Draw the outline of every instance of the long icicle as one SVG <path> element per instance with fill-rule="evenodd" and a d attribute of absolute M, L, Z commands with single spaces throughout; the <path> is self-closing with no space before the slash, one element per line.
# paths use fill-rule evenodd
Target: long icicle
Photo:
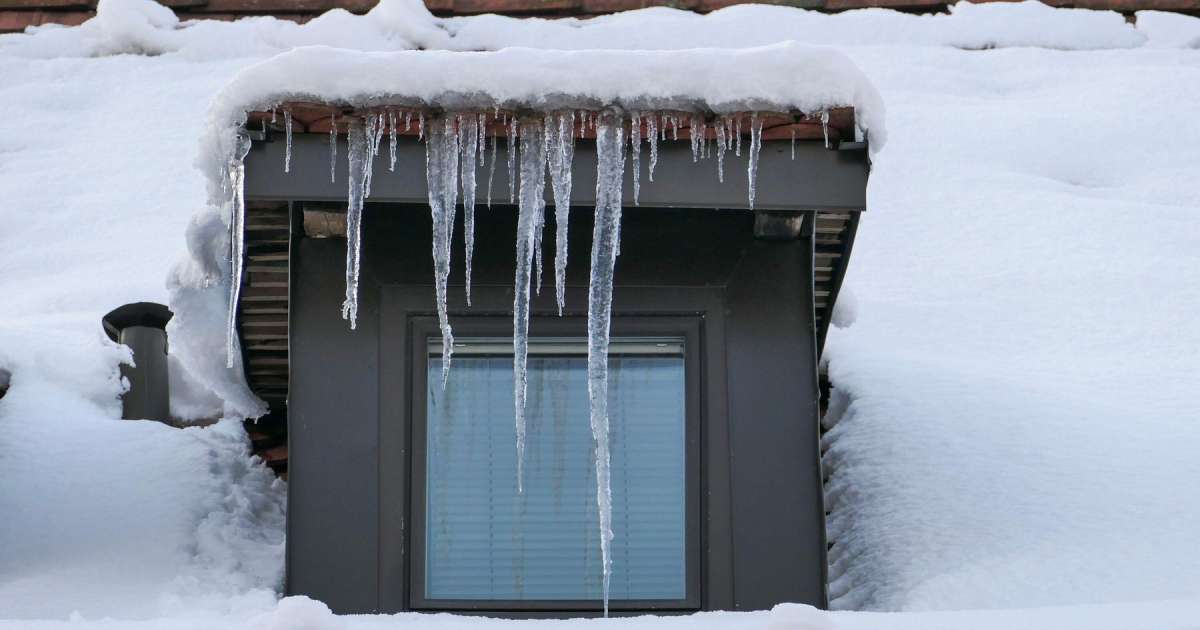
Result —
<path fill-rule="evenodd" d="M 389 145 L 390 153 L 389 172 L 394 172 L 397 160 L 397 116 L 395 111 L 388 110 L 389 134 Z"/>
<path fill-rule="evenodd" d="M 561 317 L 565 304 L 565 277 L 567 265 L 569 212 L 572 183 L 572 168 L 574 148 L 574 124 L 573 115 L 568 113 L 558 113 L 555 122 L 555 128 L 548 130 L 552 139 L 548 159 L 550 169 L 555 210 L 556 231 L 555 236 L 555 284 L 558 313 Z"/>
<path fill-rule="evenodd" d="M 649 141 L 649 153 L 648 178 L 650 182 L 654 182 L 654 172 L 657 164 L 658 156 L 658 143 L 660 139 L 658 124 L 658 116 L 652 113 L 647 118 L 647 137 Z"/>
<path fill-rule="evenodd" d="M 489 163 L 487 192 L 487 205 L 490 210 L 492 203 L 492 194 L 498 148 L 498 135 L 494 133 L 491 137 L 491 148 L 490 146 L 491 158 Z"/>
<path fill-rule="evenodd" d="M 724 158 L 728 147 L 727 126 L 727 120 L 723 119 L 717 121 L 715 125 L 718 175 L 718 181 L 723 184 L 724 178 Z"/>
<path fill-rule="evenodd" d="M 690 116 L 688 132 L 689 133 L 690 147 L 692 152 L 693 164 L 699 161 L 703 149 L 704 135 L 703 130 L 704 126 L 703 117 L 698 114 L 694 114 Z"/>
<path fill-rule="evenodd" d="M 517 187 L 516 166 L 519 126 L 515 116 L 509 122 L 506 132 L 507 140 L 507 161 L 509 185 L 510 190 L 509 203 L 511 204 L 516 202 L 516 191 Z"/>
<path fill-rule="evenodd" d="M 471 305 L 471 276 L 474 241 L 474 219 L 476 188 L 476 168 L 479 146 L 479 118 L 469 114 L 459 118 L 459 136 L 462 195 L 464 215 L 465 271 L 465 291 L 467 305 Z"/>
<path fill-rule="evenodd" d="M 530 290 L 537 215 L 544 215 L 545 207 L 544 191 L 546 167 L 546 159 L 542 125 L 536 122 L 521 123 L 520 137 L 521 153 L 518 229 L 516 245 L 516 264 L 514 294 L 514 401 L 517 459 L 517 493 L 523 493 L 523 476 L 525 441 L 525 420 L 527 385 L 527 366 Z"/>
<path fill-rule="evenodd" d="M 250 148 L 251 142 L 248 134 L 238 133 L 232 156 L 225 175 L 230 195 L 231 264 L 230 295 L 227 317 L 227 356 L 226 367 L 233 368 L 239 351 L 237 329 L 237 315 L 243 272 L 245 208 L 244 185 L 244 159 Z"/>
<path fill-rule="evenodd" d="M 453 213 L 457 192 L 457 144 L 451 120 L 447 125 L 430 124 L 425 142 L 427 163 L 426 172 L 429 204 L 432 218 L 432 254 L 434 263 L 435 289 L 440 330 L 442 335 L 442 379 L 444 388 L 448 378 L 452 353 L 453 337 L 448 317 L 447 300 L 447 286 L 450 268 L 450 245 L 452 230 Z"/>
<path fill-rule="evenodd" d="M 351 119 L 348 132 L 347 162 L 348 166 L 347 252 L 346 261 L 346 282 L 345 299 L 342 310 L 342 318 L 349 320 L 351 329 L 356 328 L 358 286 L 361 251 L 361 220 L 371 154 L 370 140 L 362 122 L 356 119 Z"/>
<path fill-rule="evenodd" d="M 336 178 L 336 163 L 337 155 L 338 135 L 336 114 L 332 114 L 330 124 L 329 148 L 330 182 L 335 184 Z"/>
<path fill-rule="evenodd" d="M 284 109 L 284 115 L 285 137 L 285 156 L 284 173 L 290 173 L 290 165 L 292 156 L 293 142 L 293 124 L 292 115 L 290 109 Z"/>
<path fill-rule="evenodd" d="M 756 181 L 759 157 L 761 146 L 762 127 L 763 123 L 756 111 L 751 114 L 750 128 L 751 140 L 749 148 L 748 171 L 748 200 L 750 209 L 754 208 L 756 192 Z"/>
<path fill-rule="evenodd" d="M 609 588 L 612 568 L 611 545 L 613 534 L 611 518 L 612 504 L 610 471 L 608 397 L 608 354 L 610 335 L 613 275 L 618 247 L 624 162 L 623 124 L 620 116 L 612 112 L 604 112 L 596 133 L 597 159 L 597 184 L 588 309 L 588 349 L 587 372 L 591 427 L 595 444 L 595 458 L 596 486 L 603 579 L 603 615 L 608 616 Z"/>
<path fill-rule="evenodd" d="M 545 211 L 535 215 L 536 224 L 534 236 L 535 281 L 534 285 L 536 294 L 540 296 L 543 276 L 543 247 L 545 223 Z M 552 119 L 550 115 L 544 115 L 542 129 L 542 155 L 548 161 L 549 147 L 549 129 Z M 543 171 L 548 166 L 548 162 L 544 162 Z"/>
<path fill-rule="evenodd" d="M 630 136 L 631 154 L 632 162 L 631 167 L 633 175 L 633 200 L 635 205 L 640 205 L 639 201 L 640 189 L 641 135 L 641 130 L 642 118 L 640 112 L 633 112 L 630 119 Z"/>

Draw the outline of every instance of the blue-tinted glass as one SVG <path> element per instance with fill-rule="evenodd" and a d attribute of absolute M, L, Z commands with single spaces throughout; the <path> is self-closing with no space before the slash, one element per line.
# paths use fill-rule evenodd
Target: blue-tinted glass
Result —
<path fill-rule="evenodd" d="M 601 575 L 592 439 L 587 402 L 585 357 L 530 356 L 529 365 L 524 493 L 517 495 L 512 357 L 455 356 L 446 390 L 441 389 L 441 360 L 429 358 L 427 496 L 426 597 L 432 599 L 503 600 L 561 600 L 600 599 Z M 683 599 L 685 595 L 685 496 L 684 371 L 682 356 L 610 357 L 610 408 L 614 531 L 611 599 Z"/>

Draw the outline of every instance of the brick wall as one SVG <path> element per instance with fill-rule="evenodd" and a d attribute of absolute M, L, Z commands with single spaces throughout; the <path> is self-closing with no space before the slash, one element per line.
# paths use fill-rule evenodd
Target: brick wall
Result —
<path fill-rule="evenodd" d="M 483 13 L 550 16 L 584 16 L 654 6 L 668 6 L 704 12 L 739 3 L 744 0 L 425 0 L 430 9 L 437 15 L 463 15 Z M 252 15 L 270 15 L 302 22 L 332 8 L 342 8 L 355 13 L 366 12 L 378 0 L 157 0 L 162 4 L 172 7 L 182 19 L 210 18 L 227 20 Z M 18 32 L 29 26 L 51 23 L 76 25 L 94 15 L 95 0 L 0 0 L 0 32 Z M 774 0 L 773 3 L 827 11 L 838 11 L 868 7 L 886 7 L 915 12 L 945 11 L 947 0 Z M 1200 15 L 1200 0 L 1041 0 L 1053 6 L 1116 10 L 1127 14 L 1144 9 L 1176 11 Z"/>

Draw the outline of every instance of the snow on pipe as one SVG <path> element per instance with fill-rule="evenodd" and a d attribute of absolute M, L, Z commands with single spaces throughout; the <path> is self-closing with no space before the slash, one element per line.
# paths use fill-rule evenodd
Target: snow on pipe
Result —
<path fill-rule="evenodd" d="M 676 113 L 607 111 L 560 111 L 523 119 L 502 113 L 450 112 L 429 123 L 418 112 L 417 135 L 425 143 L 428 198 L 432 219 L 432 252 L 439 327 L 442 337 L 443 388 L 449 379 L 453 340 L 447 305 L 452 243 L 460 186 L 464 209 L 466 298 L 469 306 L 476 195 L 476 172 L 487 160 L 487 129 L 497 128 L 506 135 L 509 200 L 518 204 L 514 304 L 514 396 L 518 492 L 523 491 L 528 339 L 531 283 L 541 284 L 541 235 L 544 227 L 546 176 L 549 172 L 555 206 L 555 293 L 559 316 L 564 312 L 569 208 L 575 136 L 595 135 L 597 158 L 597 189 L 587 313 L 589 417 L 595 443 L 599 529 L 603 566 L 603 606 L 607 616 L 612 540 L 607 401 L 607 367 L 613 274 L 619 253 L 625 150 L 631 152 L 635 204 L 640 190 L 641 142 L 649 143 L 648 177 L 653 183 L 660 140 L 678 140 L 682 120 Z M 387 110 L 342 120 L 347 132 L 347 238 L 345 318 L 356 328 L 363 208 L 370 191 L 375 159 L 387 131 L 390 154 L 389 171 L 395 171 L 399 113 Z M 243 159 L 249 148 L 249 136 L 240 135 L 223 183 L 230 195 L 232 275 L 229 316 L 228 365 L 232 368 L 237 349 L 236 312 L 241 285 L 245 212 Z M 707 139 L 714 140 L 718 180 L 723 182 L 725 152 L 741 155 L 742 114 L 723 115 L 710 122 L 695 113 L 687 118 L 693 163 L 712 156 Z M 753 208 L 763 125 L 758 113 L 749 114 L 748 205 Z M 336 176 L 338 119 L 331 118 L 329 158 L 331 182 Z M 486 202 L 490 206 L 499 134 L 492 135 Z M 284 171 L 290 173 L 292 112 L 283 110 L 287 140 Z M 404 130 L 411 129 L 411 112 L 404 112 Z M 827 135 L 828 112 L 819 117 Z"/>

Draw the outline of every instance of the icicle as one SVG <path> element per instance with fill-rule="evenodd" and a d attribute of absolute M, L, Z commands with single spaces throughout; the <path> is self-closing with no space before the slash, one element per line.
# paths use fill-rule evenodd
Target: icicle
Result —
<path fill-rule="evenodd" d="M 342 318 L 349 320 L 351 329 L 356 328 L 359 271 L 361 256 L 361 220 L 367 185 L 367 179 L 371 165 L 370 139 L 363 124 L 356 119 L 352 119 L 348 131 L 347 161 L 348 165 L 348 188 L 346 282 L 345 300 L 342 310 Z"/>
<path fill-rule="evenodd" d="M 471 305 L 471 275 L 474 240 L 474 218 L 476 187 L 476 169 L 479 139 L 479 118 L 468 115 L 459 119 L 459 135 L 462 194 L 464 214 L 465 270 L 465 289 L 467 305 Z"/>
<path fill-rule="evenodd" d="M 754 112 L 751 116 L 750 129 L 751 139 L 749 148 L 748 171 L 748 195 L 749 207 L 753 210 L 755 201 L 756 187 L 756 179 L 759 155 L 761 147 L 762 121 L 759 117 L 758 113 Z"/>
<path fill-rule="evenodd" d="M 605 617 L 608 613 L 609 586 L 612 568 L 611 547 L 613 536 L 611 513 L 612 509 L 609 444 L 608 389 L 608 352 L 610 333 L 613 276 L 618 248 L 624 161 L 621 117 L 607 112 L 602 116 L 597 135 L 597 184 L 588 309 L 588 349 L 587 372 L 591 427 L 595 444 L 595 469 L 600 542 L 602 561 L 603 606 Z"/>
<path fill-rule="evenodd" d="M 367 163 L 364 172 L 363 179 L 364 197 L 370 197 L 373 172 L 373 157 L 377 154 L 375 141 L 377 134 L 377 128 L 379 121 L 377 117 L 373 115 L 363 117 L 364 132 L 366 140 L 366 158 Z M 352 150 L 348 147 L 348 152 Z"/>
<path fill-rule="evenodd" d="M 728 147 L 727 126 L 728 120 L 723 118 L 715 124 L 716 134 L 716 148 L 717 154 L 718 176 L 719 182 L 723 184 L 724 178 L 724 159 Z"/>
<path fill-rule="evenodd" d="M 227 356 L 226 367 L 234 368 L 235 358 L 238 352 L 237 315 L 243 272 L 245 208 L 244 187 L 244 159 L 251 145 L 250 137 L 244 133 L 238 133 L 233 151 L 224 180 L 227 180 L 227 191 L 230 195 L 231 263 L 230 296 L 227 318 Z"/>
<path fill-rule="evenodd" d="M 453 337 L 448 318 L 447 301 L 447 287 L 450 265 L 454 210 L 457 201 L 458 183 L 458 156 L 457 137 L 453 129 L 453 121 L 447 117 L 443 125 L 432 124 L 425 142 L 427 163 L 426 169 L 428 197 L 432 220 L 432 253 L 434 264 L 435 289 L 440 330 L 442 335 L 442 382 L 444 387 L 448 379 L 453 345 Z M 422 120 L 419 125 L 425 127 Z"/>
<path fill-rule="evenodd" d="M 272 107 L 271 112 L 272 112 L 271 123 L 275 124 L 277 120 L 277 109 L 276 107 Z"/>
<path fill-rule="evenodd" d="M 641 114 L 635 111 L 632 115 L 630 125 L 630 137 L 632 164 L 633 180 L 633 200 L 635 205 L 639 205 L 640 183 L 641 119 Z"/>
<path fill-rule="evenodd" d="M 405 112 L 404 123 L 405 127 L 404 128 L 406 133 L 410 130 L 412 114 L 411 110 Z"/>
<path fill-rule="evenodd" d="M 498 135 L 492 135 L 491 140 L 491 159 L 489 165 L 489 169 L 487 191 L 487 205 L 490 210 L 492 203 L 492 197 L 493 183 L 496 163 L 498 150 Z"/>
<path fill-rule="evenodd" d="M 795 161 L 796 151 L 796 131 L 794 127 L 790 128 L 791 150 L 791 160 Z"/>
<path fill-rule="evenodd" d="M 741 136 L 742 136 L 741 119 L 740 114 L 734 116 L 734 125 L 735 127 L 734 131 L 735 153 L 737 157 L 741 157 Z"/>
<path fill-rule="evenodd" d="M 693 160 L 693 163 L 698 162 L 700 157 L 703 146 L 703 119 L 698 115 L 692 115 L 689 124 L 689 136 Z"/>
<path fill-rule="evenodd" d="M 423 112 L 418 112 L 418 136 L 419 140 L 424 139 L 425 131 L 425 123 L 424 119 Z"/>
<path fill-rule="evenodd" d="M 336 179 L 337 139 L 337 131 L 336 114 L 331 115 L 331 123 L 329 140 L 330 176 L 330 182 L 334 183 Z"/>
<path fill-rule="evenodd" d="M 660 114 L 661 121 L 660 130 L 661 138 L 659 139 L 665 142 L 667 138 L 666 134 L 669 123 L 669 117 L 665 114 Z"/>
<path fill-rule="evenodd" d="M 293 124 L 291 110 L 284 109 L 285 137 L 285 160 L 284 173 L 290 173 L 290 164 L 292 155 L 293 141 Z"/>
<path fill-rule="evenodd" d="M 649 156 L 648 175 L 649 181 L 654 182 L 654 172 L 656 167 L 658 155 L 658 143 L 660 139 L 658 125 L 658 118 L 655 114 L 651 114 L 647 120 L 648 124 L 647 135 L 649 142 Z M 665 127 L 663 132 L 665 135 Z"/>
<path fill-rule="evenodd" d="M 517 119 L 514 117 L 507 123 L 507 159 L 508 175 L 510 192 L 509 203 L 515 203 L 517 183 L 516 178 L 516 165 L 517 147 L 519 128 Z"/>
<path fill-rule="evenodd" d="M 827 110 L 822 112 L 820 117 L 824 139 L 824 145 L 827 150 L 831 147 L 829 137 L 829 131 L 828 127 L 829 119 L 829 113 Z"/>
<path fill-rule="evenodd" d="M 389 133 L 389 140 L 390 156 L 389 171 L 394 173 L 397 160 L 397 117 L 394 111 L 388 111 Z"/>
<path fill-rule="evenodd" d="M 478 132 L 477 139 L 477 152 L 478 150 L 477 160 L 480 166 L 482 166 L 486 158 L 486 114 L 479 113 L 477 119 L 477 128 Z"/>
<path fill-rule="evenodd" d="M 538 215 L 544 215 L 545 205 L 544 191 L 546 167 L 545 145 L 542 138 L 542 126 L 536 123 L 521 124 L 521 172 L 514 295 L 514 388 L 517 459 L 517 492 L 523 492 L 523 472 L 525 441 L 525 411 L 527 387 L 527 363 L 531 270 Z"/>
<path fill-rule="evenodd" d="M 543 246 L 545 221 L 544 202 L 542 211 L 535 216 L 534 240 L 533 245 L 534 251 L 535 273 L 534 291 L 540 296 L 543 274 Z M 548 128 L 551 118 L 547 115 L 543 118 L 541 139 L 542 143 L 542 156 L 548 156 L 549 147 L 548 142 Z M 548 165 L 544 161 L 543 170 Z"/>
<path fill-rule="evenodd" d="M 672 129 L 672 141 L 678 141 L 678 134 L 680 123 L 678 116 L 672 115 L 670 118 Z"/>
<path fill-rule="evenodd" d="M 572 169 L 574 146 L 574 118 L 573 114 L 558 114 L 555 127 L 550 134 L 548 161 L 555 207 L 556 230 L 555 239 L 555 284 L 558 313 L 561 317 L 565 304 L 565 275 L 567 264 L 569 211 L 572 182 Z"/>
<path fill-rule="evenodd" d="M 385 123 L 386 119 L 385 114 L 381 113 L 375 117 L 373 129 L 374 133 L 372 137 L 372 142 L 371 146 L 372 154 L 377 156 L 379 152 L 386 127 Z"/>

